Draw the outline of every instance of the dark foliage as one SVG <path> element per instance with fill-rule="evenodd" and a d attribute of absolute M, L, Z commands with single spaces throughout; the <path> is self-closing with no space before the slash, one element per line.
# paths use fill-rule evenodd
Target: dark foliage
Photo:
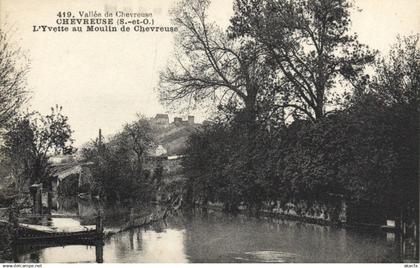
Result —
<path fill-rule="evenodd" d="M 154 144 L 152 136 L 152 130 L 147 120 L 140 116 L 138 120 L 125 126 L 122 132 L 112 137 L 108 142 L 104 143 L 96 140 L 81 150 L 87 161 L 92 161 L 91 171 L 95 182 L 91 187 L 93 194 L 98 195 L 109 203 L 120 203 L 140 201 L 146 202 L 150 201 L 154 198 L 155 188 L 154 180 L 159 180 L 159 170 L 152 179 L 151 175 L 152 170 L 144 168 L 145 159 L 147 151 L 153 148 Z"/>
<path fill-rule="evenodd" d="M 72 131 L 68 122 L 68 117 L 62 114 L 62 107 L 51 108 L 51 113 L 45 116 L 35 113 L 26 114 L 15 118 L 10 123 L 4 135 L 4 146 L 0 149 L 4 156 L 3 161 L 8 162 L 10 174 L 17 179 L 17 186 L 21 187 L 25 184 L 29 184 L 43 182 L 47 182 L 50 175 L 49 170 L 49 158 L 55 154 L 70 154 L 74 152 L 72 145 L 73 140 L 71 138 Z"/>
<path fill-rule="evenodd" d="M 190 202 L 222 202 L 228 210 L 236 210 L 241 203 L 250 208 L 259 209 L 263 201 L 278 201 L 303 200 L 308 202 L 321 201 L 329 202 L 341 196 L 347 201 L 351 211 L 352 207 L 369 207 L 375 211 L 376 217 L 369 217 L 370 212 L 356 220 L 367 221 L 382 221 L 387 217 L 398 216 L 401 208 L 418 205 L 418 118 L 416 114 L 396 106 L 387 107 L 374 102 L 367 96 L 365 102 L 354 106 L 348 110 L 332 114 L 314 124 L 307 121 L 296 121 L 282 129 L 270 132 L 263 128 L 256 129 L 254 146 L 250 147 L 242 128 L 234 123 L 220 123 L 209 126 L 190 136 L 187 156 L 183 164 L 189 180 L 188 187 L 192 196 Z"/>

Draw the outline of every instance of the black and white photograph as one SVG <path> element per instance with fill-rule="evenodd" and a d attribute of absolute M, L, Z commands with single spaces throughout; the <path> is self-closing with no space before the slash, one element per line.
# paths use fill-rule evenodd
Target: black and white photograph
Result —
<path fill-rule="evenodd" d="M 0 265 L 4 268 L 40 268 L 51 264 L 100 265 L 114 267 L 118 264 L 185 264 L 189 263 L 234 264 L 346 264 L 395 264 L 399 267 L 414 268 L 419 266 L 420 70 L 420 0 L 209 0 L 0 0 Z"/>

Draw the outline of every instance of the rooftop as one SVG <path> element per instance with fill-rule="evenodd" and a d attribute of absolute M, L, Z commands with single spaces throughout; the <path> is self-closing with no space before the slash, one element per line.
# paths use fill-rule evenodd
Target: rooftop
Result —
<path fill-rule="evenodd" d="M 169 120 L 168 114 L 156 114 L 155 119 L 168 119 Z"/>

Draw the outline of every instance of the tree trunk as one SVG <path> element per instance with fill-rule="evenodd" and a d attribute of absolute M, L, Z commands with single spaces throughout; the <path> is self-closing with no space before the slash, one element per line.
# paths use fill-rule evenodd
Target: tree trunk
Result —
<path fill-rule="evenodd" d="M 314 109 L 315 113 L 315 120 L 319 121 L 320 120 L 323 118 L 324 118 L 324 116 L 323 105 L 319 105 Z"/>
<path fill-rule="evenodd" d="M 252 94 L 249 94 L 245 100 L 245 107 L 242 120 L 241 120 L 246 129 L 248 138 L 249 148 L 252 148 L 252 144 L 253 144 L 255 140 L 256 130 L 256 125 L 257 113 L 255 105 L 256 101 L 256 93 Z"/>

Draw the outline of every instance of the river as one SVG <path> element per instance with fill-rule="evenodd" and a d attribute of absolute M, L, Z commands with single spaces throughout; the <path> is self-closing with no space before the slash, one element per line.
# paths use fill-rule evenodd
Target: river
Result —
<path fill-rule="evenodd" d="M 398 240 L 392 236 L 383 232 L 375 232 L 358 229 L 348 229 L 277 219 L 259 219 L 242 215 L 236 216 L 213 211 L 206 213 L 178 213 L 174 215 L 169 215 L 166 220 L 145 228 L 139 228 L 116 234 L 105 240 L 103 247 L 80 245 L 73 245 L 53 247 L 38 247 L 16 251 L 15 256 L 18 262 L 66 263 L 80 263 L 102 261 L 106 263 L 139 263 L 150 262 L 154 263 L 223 262 L 377 262 L 400 262 Z M 81 218 L 65 219 L 52 219 L 52 225 L 70 227 L 76 225 L 85 224 Z M 78 211 L 93 211 L 78 203 Z M 108 227 L 105 221 L 105 229 L 112 229 L 112 223 Z"/>

